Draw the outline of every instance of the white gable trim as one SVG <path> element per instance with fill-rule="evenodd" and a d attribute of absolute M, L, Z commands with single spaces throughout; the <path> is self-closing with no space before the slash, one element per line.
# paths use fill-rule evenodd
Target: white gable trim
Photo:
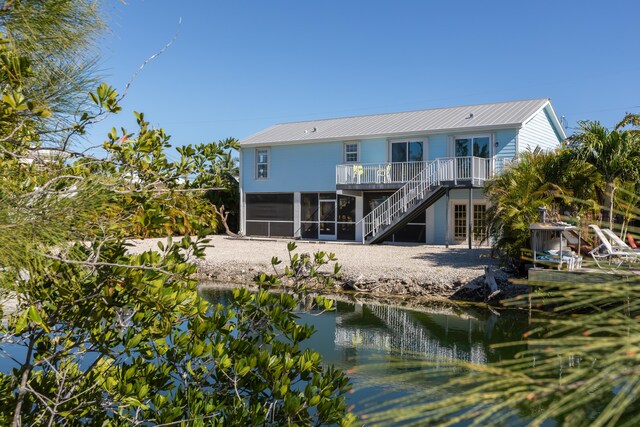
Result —
<path fill-rule="evenodd" d="M 549 114 L 552 124 L 556 131 L 560 136 L 562 142 L 567 136 L 564 130 L 550 101 L 551 100 L 547 100 L 547 102 L 542 106 L 534 113 L 525 120 L 523 122 L 522 126 L 525 126 L 532 120 L 542 111 L 549 107 L 551 111 L 551 114 Z"/>
<path fill-rule="evenodd" d="M 559 133 L 563 140 L 567 138 L 567 136 L 563 127 L 560 121 L 557 116 L 552 104 L 549 101 L 548 105 L 552 112 L 551 117 L 552 120 L 557 129 L 561 130 L 560 131 Z"/>

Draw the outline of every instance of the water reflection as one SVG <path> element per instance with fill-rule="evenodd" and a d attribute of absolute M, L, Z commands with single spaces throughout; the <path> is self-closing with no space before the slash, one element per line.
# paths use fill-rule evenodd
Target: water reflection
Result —
<path fill-rule="evenodd" d="M 510 357 L 522 348 L 495 349 L 490 346 L 496 343 L 519 341 L 528 327 L 528 318 L 525 313 L 509 311 L 497 314 L 487 310 L 456 310 L 425 306 L 419 311 L 377 304 L 337 302 L 336 311 L 319 315 L 304 313 L 300 316 L 304 322 L 314 325 L 317 331 L 309 345 L 324 355 L 327 361 L 352 367 L 357 365 L 357 357 L 386 354 L 396 357 L 419 357 L 424 360 L 439 361 L 461 360 L 482 364 Z"/>
<path fill-rule="evenodd" d="M 483 364 L 511 357 L 517 352 L 526 349 L 525 345 L 498 349 L 493 348 L 491 344 L 520 341 L 528 326 L 528 313 L 516 311 L 503 311 L 498 314 L 488 310 L 437 305 L 422 307 L 416 310 L 372 303 L 337 301 L 336 310 L 320 314 L 305 312 L 300 313 L 301 321 L 314 326 L 317 332 L 306 342 L 306 346 L 321 353 L 325 362 L 346 370 L 350 370 L 356 392 L 349 397 L 356 406 L 356 412 L 411 393 L 417 387 L 422 389 L 445 382 L 453 370 L 441 375 L 434 373 L 440 362 L 460 360 Z M 204 297 L 217 302 L 228 302 L 229 291 L 203 291 Z M 435 362 L 435 366 L 427 367 L 401 363 L 416 360 Z M 394 375 L 393 385 L 388 383 L 389 375 Z"/>
<path fill-rule="evenodd" d="M 512 356 L 523 348 L 494 349 L 491 344 L 519 341 L 529 326 L 527 313 L 519 311 L 503 311 L 499 313 L 478 308 L 446 307 L 424 305 L 418 310 L 380 304 L 354 302 L 337 301 L 335 310 L 323 313 L 303 312 L 299 313 L 301 321 L 313 325 L 317 331 L 310 341 L 310 346 L 324 355 L 325 360 L 335 363 L 352 365 L 354 356 L 372 353 L 414 357 L 418 355 L 427 360 L 461 360 L 481 364 L 497 361 Z M 230 290 L 207 289 L 202 291 L 203 296 L 211 301 L 225 304 L 230 301 Z"/>
<path fill-rule="evenodd" d="M 450 360 L 457 359 L 482 364 L 487 363 L 489 350 L 483 341 L 474 336 L 484 325 L 472 317 L 421 313 L 403 310 L 395 307 L 376 305 L 367 305 L 356 303 L 353 312 L 342 311 L 336 318 L 335 335 L 334 344 L 340 348 L 349 348 L 356 344 L 383 352 L 404 355 L 422 354 L 426 360 Z M 492 313 L 492 323 L 497 322 Z"/>

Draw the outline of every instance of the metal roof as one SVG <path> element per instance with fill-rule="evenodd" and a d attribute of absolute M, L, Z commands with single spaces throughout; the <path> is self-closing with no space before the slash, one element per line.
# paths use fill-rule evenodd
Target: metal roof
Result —
<path fill-rule="evenodd" d="M 409 135 L 423 133 L 437 133 L 451 131 L 470 131 L 491 128 L 519 127 L 550 102 L 548 98 L 538 99 L 442 108 L 405 112 L 306 121 L 278 124 L 250 136 L 240 142 L 241 146 L 273 144 L 283 143 L 357 139 L 367 137 Z"/>

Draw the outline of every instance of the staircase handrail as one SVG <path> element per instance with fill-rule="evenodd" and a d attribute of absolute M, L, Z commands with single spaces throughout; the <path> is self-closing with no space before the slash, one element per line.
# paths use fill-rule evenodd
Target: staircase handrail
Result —
<path fill-rule="evenodd" d="M 416 200 L 423 198 L 433 187 L 440 185 L 439 176 L 439 160 L 436 160 L 426 163 L 425 168 L 389 197 L 382 203 L 361 219 L 362 224 L 362 241 L 365 242 L 366 237 L 371 234 L 375 235 L 379 228 L 385 224 L 389 224 L 401 213 L 405 212 L 410 205 Z"/>

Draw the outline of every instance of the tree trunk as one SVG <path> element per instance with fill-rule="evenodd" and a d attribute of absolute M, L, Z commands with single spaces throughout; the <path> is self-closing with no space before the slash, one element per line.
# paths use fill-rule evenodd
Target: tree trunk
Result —
<path fill-rule="evenodd" d="M 26 392 L 27 385 L 32 369 L 32 355 L 36 339 L 32 330 L 29 340 L 30 339 L 27 353 L 25 363 L 22 367 L 23 371 L 22 372 L 20 384 L 12 423 L 12 427 L 19 427 L 22 425 L 21 414 L 22 406 Z"/>
<path fill-rule="evenodd" d="M 236 233 L 232 232 L 228 226 L 227 219 L 228 219 L 229 211 L 225 212 L 225 208 L 222 204 L 219 209 L 214 205 L 213 204 L 213 208 L 215 212 L 220 218 L 225 229 L 226 234 L 232 237 L 237 237 L 238 235 Z"/>
<path fill-rule="evenodd" d="M 615 216 L 614 209 L 614 195 L 616 188 L 614 181 L 607 183 L 607 189 L 605 197 L 608 202 L 607 204 L 609 224 L 609 229 L 613 230 L 613 225 Z"/>

